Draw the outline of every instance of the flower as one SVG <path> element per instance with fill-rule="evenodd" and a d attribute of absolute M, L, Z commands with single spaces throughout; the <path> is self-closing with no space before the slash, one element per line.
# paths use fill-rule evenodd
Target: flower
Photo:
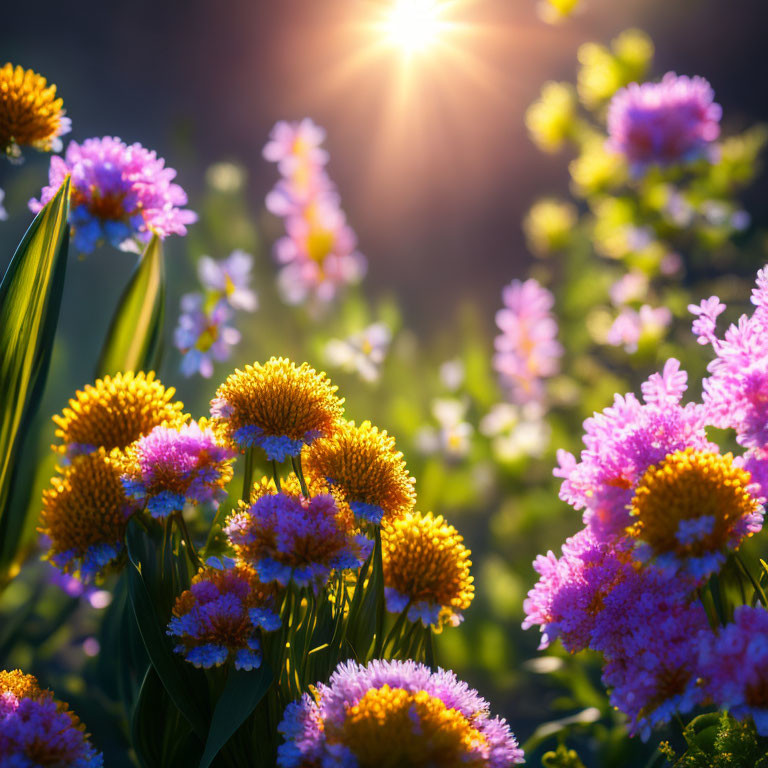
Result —
<path fill-rule="evenodd" d="M 198 264 L 198 275 L 203 286 L 212 295 L 211 300 L 216 301 L 223 299 L 231 308 L 252 312 L 258 307 L 258 300 L 254 291 L 250 289 L 251 272 L 253 265 L 253 257 L 241 250 L 233 250 L 226 259 L 217 261 L 207 256 L 200 257 Z"/>
<path fill-rule="evenodd" d="M 637 554 L 644 558 L 654 557 L 657 565 L 683 571 L 697 578 L 704 578 L 717 569 L 725 560 L 724 551 L 737 548 L 743 539 L 762 529 L 763 509 L 748 471 L 737 465 L 730 453 L 725 455 L 688 448 L 670 453 L 659 463 L 648 468 L 636 487 L 631 504 L 631 513 L 635 521 L 629 530 L 630 534 L 642 542 Z"/>
<path fill-rule="evenodd" d="M 181 300 L 182 313 L 174 333 L 174 343 L 182 354 L 181 371 L 183 375 L 188 377 L 198 373 L 205 378 L 212 377 L 214 361 L 221 362 L 229 359 L 232 347 L 240 342 L 240 332 L 230 324 L 233 317 L 233 310 L 224 300 L 217 301 L 210 309 L 206 309 L 206 299 L 201 293 L 190 293 L 183 296 Z"/>
<path fill-rule="evenodd" d="M 148 243 L 154 233 L 163 239 L 171 234 L 186 235 L 186 226 L 198 220 L 196 214 L 181 207 L 188 202 L 184 189 L 172 182 L 176 175 L 175 170 L 165 167 L 165 161 L 137 143 L 129 146 L 117 138 L 107 137 L 87 139 L 82 145 L 73 141 L 68 145 L 64 158 L 52 156 L 49 172 L 49 186 L 43 188 L 40 200 L 30 199 L 29 208 L 36 213 L 53 197 L 67 175 L 71 176 L 72 189 L 70 216 L 75 248 L 84 253 L 91 253 L 100 242 L 107 240 L 114 246 L 126 250 L 137 250 L 137 243 Z"/>
<path fill-rule="evenodd" d="M 334 490 L 338 491 L 358 517 L 375 524 L 381 523 L 382 518 L 396 519 L 414 508 L 416 499 L 413 478 L 409 475 L 401 452 L 397 451 L 394 439 L 384 430 L 380 431 L 367 420 L 356 426 L 353 421 L 341 423 L 331 436 L 316 441 L 303 452 L 302 461 L 309 475 L 325 479 Z"/>
<path fill-rule="evenodd" d="M 124 491 L 118 467 L 101 447 L 98 451 L 74 457 L 72 463 L 51 480 L 51 487 L 43 492 L 43 508 L 38 529 L 48 543 L 48 551 L 45 558 L 62 571 L 72 575 L 87 584 L 101 578 L 109 567 L 114 565 L 124 550 L 125 535 L 128 519 L 135 510 Z"/>
<path fill-rule="evenodd" d="M 57 426 L 56 436 L 62 443 L 53 449 L 70 457 L 103 448 L 108 452 L 114 448 L 123 449 L 139 438 L 147 434 L 156 426 L 179 426 L 187 421 L 190 416 L 182 413 L 183 404 L 172 400 L 175 388 L 165 388 L 152 372 L 142 373 L 127 372 L 105 377 L 79 391 L 60 415 L 54 415 L 53 420 Z"/>
<path fill-rule="evenodd" d="M 699 643 L 699 667 L 704 680 L 705 690 L 719 708 L 726 709 L 736 718 L 741 719 L 751 716 L 760 735 L 768 737 L 768 612 L 762 607 L 738 606 L 734 612 L 734 620 L 716 633 L 703 634 Z"/>
<path fill-rule="evenodd" d="M 441 515 L 436 517 L 430 512 L 425 515 L 410 512 L 401 518 L 383 522 L 381 536 L 384 580 L 387 609 L 394 614 L 408 609 L 408 619 L 414 622 L 420 620 L 426 626 L 432 625 L 439 630 L 445 622 L 455 627 L 463 620 L 463 612 L 471 604 L 474 594 L 473 579 L 470 574 L 470 551 L 463 545 L 463 538 L 454 527 L 446 523 Z"/>
<path fill-rule="evenodd" d="M 470 452 L 473 427 L 466 419 L 468 405 L 466 401 L 454 398 L 436 398 L 432 403 L 432 415 L 438 423 L 438 430 L 426 425 L 417 434 L 417 445 L 426 454 L 432 454 L 442 452 L 450 459 L 462 459 Z"/>
<path fill-rule="evenodd" d="M 222 563 L 214 559 L 195 576 L 189 589 L 184 591 L 176 600 L 167 633 L 179 641 L 174 651 L 183 655 L 196 667 L 208 668 L 221 665 L 232 659 L 236 669 L 250 670 L 260 666 L 262 658 L 259 630 L 272 631 L 280 627 L 280 618 L 276 611 L 275 589 L 260 582 L 254 570 L 246 564 Z"/>
<path fill-rule="evenodd" d="M 706 154 L 712 142 L 718 138 L 720 130 L 721 107 L 713 102 L 714 94 L 708 82 L 700 77 L 689 78 L 668 72 L 660 83 L 629 84 L 614 95 L 608 109 L 607 122 L 610 149 L 625 156 L 634 170 L 641 171 L 651 165 L 669 165 L 692 160 Z"/>
<path fill-rule="evenodd" d="M 537 6 L 539 16 L 546 22 L 552 24 L 556 24 L 571 16 L 579 10 L 580 4 L 580 0 L 540 0 Z"/>
<path fill-rule="evenodd" d="M 267 196 L 267 208 L 275 215 L 284 218 L 286 234 L 275 243 L 273 255 L 282 268 L 277 282 L 285 301 L 298 305 L 311 297 L 322 303 L 331 302 L 340 286 L 359 281 L 365 272 L 365 259 L 356 249 L 356 237 L 341 208 L 339 195 L 324 169 L 329 155 L 320 147 L 326 133 L 309 119 L 294 123 L 280 122 L 275 125 L 263 153 L 266 160 L 277 163 L 282 177 Z"/>
<path fill-rule="evenodd" d="M 225 487 L 231 479 L 233 473 L 231 462 L 234 452 L 219 443 L 210 427 L 193 422 L 175 428 L 159 426 L 130 445 L 119 461 L 125 493 L 139 505 L 143 503 L 154 518 L 162 518 L 181 509 L 187 504 L 211 503 L 217 506 L 226 494 Z"/>
<path fill-rule="evenodd" d="M 490 717 L 488 703 L 452 673 L 441 669 L 433 672 L 425 666 L 412 661 L 392 661 L 374 660 L 365 667 L 350 661 L 339 665 L 327 685 L 318 684 L 314 698 L 308 694 L 288 706 L 279 729 L 286 739 L 278 751 L 278 765 L 284 768 L 322 765 L 355 768 L 389 765 L 407 765 L 413 768 L 474 766 L 478 768 L 505 768 L 523 761 L 523 755 L 505 720 Z"/>
<path fill-rule="evenodd" d="M 7 63 L 0 70 L 0 150 L 12 158 L 20 157 L 22 146 L 29 146 L 42 151 L 59 151 L 61 147 L 60 137 L 71 130 L 71 120 L 65 116 L 62 99 L 56 97 L 56 85 L 47 85 L 47 79 L 31 70 Z"/>
<path fill-rule="evenodd" d="M 545 198 L 536 202 L 531 208 L 525 218 L 523 225 L 529 248 L 537 255 L 547 255 L 555 251 L 563 249 L 569 244 L 573 230 L 576 225 L 578 214 L 576 208 L 571 204 L 552 198 Z"/>
<path fill-rule="evenodd" d="M 634 572 L 618 584 L 606 595 L 593 632 L 593 648 L 606 654 L 607 658 L 603 671 L 603 682 L 611 691 L 610 702 L 630 718 L 630 734 L 639 733 L 645 741 L 653 728 L 668 722 L 675 712 L 686 713 L 705 700 L 705 694 L 698 682 L 700 672 L 696 650 L 699 637 L 710 631 L 706 613 L 700 602 L 693 600 L 694 593 L 690 582 L 669 577 L 663 573 L 651 568 Z"/>
<path fill-rule="evenodd" d="M 607 343 L 614 346 L 623 346 L 626 352 L 633 353 L 637 351 L 639 342 L 644 339 L 659 340 L 672 320 L 672 312 L 666 307 L 660 307 L 654 308 L 644 303 L 638 311 L 628 307 L 624 307 L 614 321 L 606 337 Z"/>
<path fill-rule="evenodd" d="M 574 89 L 567 83 L 548 82 L 543 86 L 540 98 L 529 107 L 525 115 L 525 122 L 532 139 L 541 150 L 548 152 L 558 152 L 573 133 L 577 122 L 577 98 Z"/>
<path fill-rule="evenodd" d="M 687 386 L 687 374 L 680 370 L 680 363 L 673 358 L 667 361 L 661 374 L 655 373 L 642 386 L 644 404 L 631 393 L 625 396 L 616 395 L 613 406 L 585 421 L 584 449 L 579 462 L 567 451 L 558 451 L 559 468 L 553 473 L 563 479 L 559 497 L 577 509 L 585 509 L 584 520 L 599 537 L 623 535 L 627 526 L 632 525 L 629 509 L 637 487 L 647 470 L 675 452 L 686 448 L 717 453 L 719 449 L 706 438 L 705 428 L 709 422 L 707 410 L 703 405 L 691 403 L 684 406 L 679 403 Z"/>
<path fill-rule="evenodd" d="M 560 559 L 551 551 L 536 558 L 533 565 L 540 577 L 534 588 L 529 591 L 523 606 L 526 617 L 522 625 L 524 629 L 539 625 L 542 634 L 540 648 L 544 648 L 559 637 L 567 651 L 574 653 L 591 647 L 596 620 L 607 594 L 633 571 L 628 547 L 600 541 L 588 527 L 565 541 Z"/>
<path fill-rule="evenodd" d="M 513 462 L 523 457 L 529 456 L 538 458 L 544 454 L 550 442 L 551 430 L 548 423 L 543 417 L 543 409 L 535 403 L 529 403 L 521 408 L 509 403 L 496 403 L 480 422 L 480 432 L 491 440 L 492 449 L 497 460 L 501 462 Z"/>
<path fill-rule="evenodd" d="M 84 726 L 76 715 L 70 711 L 65 703 L 56 701 L 50 691 L 41 689 L 35 677 L 17 671 L 0 671 L 0 763 L 11 768 L 33 768 L 37 766 L 54 766 L 58 768 L 101 768 L 104 758 L 90 744 Z"/>
<path fill-rule="evenodd" d="M 714 426 L 736 429 L 738 443 L 748 448 L 763 449 L 768 443 L 768 398 L 764 395 L 768 388 L 768 266 L 758 272 L 756 286 L 752 294 L 752 302 L 756 307 L 751 315 L 742 315 L 736 324 L 731 324 L 721 340 L 714 334 L 717 317 L 726 308 L 715 295 L 689 309 L 697 316 L 692 328 L 702 343 L 711 343 L 717 357 L 708 364 L 709 377 L 703 381 L 703 400 Z"/>
<path fill-rule="evenodd" d="M 257 444 L 265 450 L 268 459 L 283 462 L 287 457 L 300 455 L 303 444 L 310 444 L 318 438 L 333 434 L 343 413 L 342 402 L 336 395 L 337 389 L 323 373 L 318 373 L 306 363 L 298 367 L 288 359 L 273 357 L 264 364 L 247 365 L 242 372 L 239 368 L 219 387 L 211 404 L 211 414 L 230 440 L 242 449 Z"/>
<path fill-rule="evenodd" d="M 557 339 L 557 323 L 550 310 L 554 303 L 554 296 L 533 278 L 523 282 L 514 279 L 502 292 L 505 308 L 496 313 L 496 323 L 502 333 L 496 337 L 495 346 L 494 367 L 499 374 L 503 386 L 507 389 L 512 400 L 521 403 L 543 400 L 543 380 L 557 373 L 559 360 L 563 351 Z"/>
<path fill-rule="evenodd" d="M 374 382 L 378 380 L 380 373 L 380 367 L 384 360 L 391 340 L 391 330 L 383 323 L 374 323 L 361 331 L 351 335 L 345 339 L 332 339 L 326 344 L 325 351 L 326 358 L 330 364 L 351 373 L 357 373 L 363 381 Z"/>
<path fill-rule="evenodd" d="M 254 567 L 261 581 L 268 583 L 276 582 L 283 586 L 292 581 L 300 587 L 323 586 L 332 570 L 358 569 L 371 551 L 372 542 L 352 529 L 351 519 L 328 492 L 310 498 L 284 491 L 262 494 L 250 506 L 241 501 L 240 508 L 227 519 L 225 531 L 239 558 Z"/>

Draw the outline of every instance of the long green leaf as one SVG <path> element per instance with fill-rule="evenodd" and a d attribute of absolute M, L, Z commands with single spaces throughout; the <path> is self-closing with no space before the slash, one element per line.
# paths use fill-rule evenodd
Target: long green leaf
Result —
<path fill-rule="evenodd" d="M 9 504 L 11 485 L 15 466 L 27 428 L 38 407 L 47 376 L 61 304 L 68 251 L 69 229 L 67 221 L 69 206 L 69 181 L 68 177 L 54 197 L 36 216 L 17 249 L 0 286 L 0 580 L 14 560 L 26 513 L 23 505 L 11 508 Z"/>
<path fill-rule="evenodd" d="M 204 753 L 199 768 L 209 768 L 215 757 L 255 709 L 269 689 L 273 680 L 273 674 L 265 659 L 260 668 L 253 671 L 230 670 L 224 690 L 215 707 Z"/>
<path fill-rule="evenodd" d="M 153 235 L 121 297 L 110 326 L 100 357 L 97 369 L 97 377 L 127 371 L 149 370 L 155 368 L 161 345 L 165 297 L 165 279 L 162 243 L 158 236 Z"/>
<path fill-rule="evenodd" d="M 142 554 L 142 531 L 134 521 L 129 521 L 127 535 L 127 548 L 129 561 L 128 572 L 128 588 L 130 600 L 144 645 L 150 660 L 169 696 L 175 705 L 190 723 L 197 734 L 204 738 L 206 731 L 205 721 L 198 707 L 194 693 L 185 676 L 181 662 L 174 655 L 163 628 L 161 627 L 153 601 L 143 575 L 144 571 L 150 564 L 146 555 Z"/>

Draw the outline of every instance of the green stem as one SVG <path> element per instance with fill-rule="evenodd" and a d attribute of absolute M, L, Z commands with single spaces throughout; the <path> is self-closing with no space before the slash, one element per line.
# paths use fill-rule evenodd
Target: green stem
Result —
<path fill-rule="evenodd" d="M 310 498 L 309 492 L 303 473 L 300 456 L 292 456 L 291 459 L 292 466 L 300 485 L 302 494 L 306 498 Z"/>
<path fill-rule="evenodd" d="M 396 640 L 400 636 L 402 628 L 406 621 L 408 612 L 412 604 L 413 601 L 411 597 L 403 610 L 399 615 L 393 626 L 384 641 L 382 649 L 386 656 L 388 646 L 392 643 L 393 645 L 393 653 L 397 645 Z"/>
<path fill-rule="evenodd" d="M 174 519 L 178 527 L 190 558 L 196 569 L 202 568 L 203 564 L 194 546 L 185 521 L 181 513 L 179 512 L 174 513 Z"/>
<path fill-rule="evenodd" d="M 737 551 L 734 555 L 736 561 L 745 575 L 747 576 L 754 589 L 756 597 L 760 600 L 764 607 L 768 607 L 768 599 L 761 585 L 755 579 L 751 572 L 744 562 L 741 556 Z"/>
<path fill-rule="evenodd" d="M 243 487 L 241 497 L 244 502 L 249 503 L 251 496 L 251 490 L 255 459 L 255 450 L 253 446 L 249 446 L 246 450 L 245 457 L 243 483 Z"/>
<path fill-rule="evenodd" d="M 271 463 L 272 467 L 273 477 L 278 492 L 282 492 L 281 481 L 277 462 L 273 459 Z"/>

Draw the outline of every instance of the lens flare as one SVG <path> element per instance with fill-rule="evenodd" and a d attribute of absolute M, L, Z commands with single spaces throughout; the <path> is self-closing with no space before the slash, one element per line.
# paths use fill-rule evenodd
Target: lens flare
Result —
<path fill-rule="evenodd" d="M 382 23 L 382 29 L 385 38 L 389 44 L 401 50 L 408 56 L 425 51 L 437 42 L 448 23 L 441 18 L 444 8 L 435 0 L 394 0 L 388 14 Z"/>

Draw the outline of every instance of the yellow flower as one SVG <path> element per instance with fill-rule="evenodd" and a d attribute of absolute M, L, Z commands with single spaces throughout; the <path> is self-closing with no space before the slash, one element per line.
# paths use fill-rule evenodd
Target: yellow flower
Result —
<path fill-rule="evenodd" d="M 309 476 L 324 478 L 334 491 L 338 492 L 358 517 L 377 524 L 384 518 L 393 519 L 400 517 L 413 508 L 416 500 L 413 478 L 409 475 L 401 452 L 397 451 L 394 439 L 384 430 L 380 431 L 368 421 L 364 421 L 357 427 L 354 422 L 343 422 L 332 436 L 318 440 L 304 450 L 302 460 Z"/>
<path fill-rule="evenodd" d="M 329 722 L 328 738 L 331 743 L 340 742 L 354 754 L 361 768 L 372 768 L 376 766 L 417 766 L 438 765 L 442 768 L 479 768 L 487 763 L 478 747 L 485 744 L 486 739 L 458 709 L 450 708 L 439 698 L 424 691 L 414 692 L 385 685 L 367 691 L 358 703 L 348 708 L 344 721 L 338 726 Z M 414 722 L 419 724 L 418 728 L 413 727 Z"/>
<path fill-rule="evenodd" d="M 546 22 L 552 24 L 560 23 L 574 14 L 579 8 L 581 0 L 540 0 L 538 7 L 539 16 Z"/>
<path fill-rule="evenodd" d="M 566 83 L 548 82 L 543 87 L 539 99 L 526 110 L 525 122 L 532 139 L 541 150 L 548 152 L 555 152 L 561 149 L 564 143 L 572 137 L 577 117 L 577 103 L 576 94 L 572 86 Z"/>
<path fill-rule="evenodd" d="M 114 563 L 123 551 L 127 521 L 134 510 L 125 494 L 118 467 L 102 448 L 93 453 L 76 456 L 68 467 L 59 470 L 60 475 L 51 479 L 51 488 L 43 492 L 43 508 L 38 530 L 49 540 L 49 549 L 45 558 L 62 571 L 76 576 L 85 582 L 90 582 L 102 576 L 106 568 Z"/>
<path fill-rule="evenodd" d="M 761 505 L 750 492 L 751 474 L 735 464 L 731 453 L 723 455 L 689 448 L 671 453 L 662 461 L 645 472 L 635 492 L 630 510 L 636 521 L 628 530 L 629 534 L 644 543 L 649 553 L 677 563 L 689 557 L 701 560 L 703 569 L 709 569 L 714 563 L 713 556 L 728 548 L 736 548 L 744 537 L 760 529 Z"/>
<path fill-rule="evenodd" d="M 612 97 L 616 91 L 632 82 L 641 81 L 645 77 L 653 55 L 653 44 L 646 34 L 638 30 L 626 30 L 612 41 L 610 50 L 604 46 L 593 43 L 586 43 L 579 48 L 577 56 L 581 65 L 577 81 L 578 92 L 584 104 L 590 108 L 600 107 Z"/>
<path fill-rule="evenodd" d="M 583 141 L 580 154 L 570 163 L 569 169 L 573 184 L 575 194 L 585 197 L 616 187 L 624 183 L 627 177 L 627 168 L 622 156 L 607 149 L 605 136 L 597 134 L 588 137 Z"/>
<path fill-rule="evenodd" d="M 243 371 L 238 369 L 219 387 L 211 404 L 211 413 L 230 441 L 242 449 L 253 444 L 261 446 L 270 460 L 283 461 L 288 457 L 299 455 L 303 445 L 333 433 L 343 413 L 343 401 L 336 396 L 337 389 L 323 373 L 318 373 L 306 363 L 298 367 L 288 359 L 274 357 L 264 364 L 247 365 Z"/>
<path fill-rule="evenodd" d="M 523 223 L 524 230 L 530 250 L 540 255 L 544 255 L 567 246 L 574 228 L 577 222 L 577 211 L 574 205 L 552 198 L 545 198 L 536 202 L 529 211 Z"/>
<path fill-rule="evenodd" d="M 6 671 L 0 670 L 0 694 L 9 693 L 19 699 L 26 698 L 36 698 L 40 696 L 42 692 L 37 680 L 33 675 L 24 674 L 21 670 Z"/>
<path fill-rule="evenodd" d="M 61 98 L 56 98 L 56 85 L 47 85 L 46 79 L 32 70 L 25 70 L 20 66 L 15 67 L 10 63 L 6 63 L 0 70 L 0 151 L 17 157 L 20 152 L 19 147 L 28 146 L 45 151 L 60 148 L 59 136 L 70 130 L 70 120 L 64 117 L 63 102 Z"/>
<path fill-rule="evenodd" d="M 114 448 L 123 449 L 139 438 L 145 436 L 156 426 L 179 427 L 189 419 L 189 414 L 182 414 L 183 404 L 172 400 L 175 388 L 165 388 L 152 372 L 136 374 L 129 372 L 105 377 L 79 391 L 62 413 L 52 417 L 58 428 L 55 434 L 63 443 L 53 449 L 71 456 L 103 448 L 108 452 Z"/>
<path fill-rule="evenodd" d="M 468 608 L 474 596 L 473 578 L 470 574 L 470 551 L 463 545 L 463 538 L 454 527 L 446 523 L 441 515 L 408 513 L 403 518 L 384 522 L 382 526 L 382 549 L 384 580 L 388 609 L 394 613 L 399 613 L 409 607 L 408 617 L 415 621 L 420 618 L 425 625 L 433 624 L 439 629 L 446 622 L 454 626 L 462 621 L 462 612 Z"/>

